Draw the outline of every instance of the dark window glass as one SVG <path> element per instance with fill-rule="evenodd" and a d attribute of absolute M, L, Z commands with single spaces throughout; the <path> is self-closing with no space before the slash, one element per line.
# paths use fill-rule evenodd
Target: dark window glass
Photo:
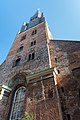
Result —
<path fill-rule="evenodd" d="M 62 112 L 64 112 L 64 108 L 62 104 L 61 106 Z"/>
<path fill-rule="evenodd" d="M 29 53 L 29 60 L 28 58 L 29 61 L 34 59 L 35 57 L 35 53 L 31 53 L 30 55 Z"/>
<path fill-rule="evenodd" d="M 32 59 L 34 59 L 35 55 L 36 54 L 32 53 Z"/>
<path fill-rule="evenodd" d="M 35 30 L 35 35 L 37 32 L 37 30 Z"/>
<path fill-rule="evenodd" d="M 26 35 L 25 35 L 23 36 L 22 36 L 20 41 L 24 41 L 22 40 L 26 39 Z"/>
<path fill-rule="evenodd" d="M 23 86 L 19 88 L 18 88 L 15 93 L 14 96 L 13 102 L 12 106 L 9 120 L 17 120 L 21 119 L 22 113 L 23 115 L 23 110 L 25 97 L 26 88 Z"/>
<path fill-rule="evenodd" d="M 57 58 L 55 58 L 55 62 L 57 63 Z"/>
<path fill-rule="evenodd" d="M 15 62 L 15 66 L 18 66 L 20 63 L 21 58 L 18 58 Z"/>
<path fill-rule="evenodd" d="M 36 45 L 36 41 L 34 41 L 34 45 Z"/>
<path fill-rule="evenodd" d="M 32 41 L 34 42 L 31 42 L 31 46 L 36 45 L 36 41 Z"/>
<path fill-rule="evenodd" d="M 29 60 L 31 60 L 31 54 L 29 54 Z"/>
<path fill-rule="evenodd" d="M 34 35 L 34 31 L 33 30 L 32 35 Z"/>
<path fill-rule="evenodd" d="M 20 49 L 21 52 L 23 50 L 23 46 L 21 46 Z"/>
<path fill-rule="evenodd" d="M 37 30 L 33 30 L 35 31 L 32 31 L 32 35 L 37 34 Z"/>
<path fill-rule="evenodd" d="M 80 98 L 80 88 L 79 90 L 79 100 Z"/>
<path fill-rule="evenodd" d="M 60 71 L 58 69 L 58 74 L 60 74 Z"/>
<path fill-rule="evenodd" d="M 34 45 L 32 41 L 31 44 L 32 47 Z"/>
<path fill-rule="evenodd" d="M 62 87 L 61 86 L 61 91 L 64 92 L 64 88 Z"/>
<path fill-rule="evenodd" d="M 71 120 L 70 115 L 71 114 L 67 114 L 67 120 Z"/>

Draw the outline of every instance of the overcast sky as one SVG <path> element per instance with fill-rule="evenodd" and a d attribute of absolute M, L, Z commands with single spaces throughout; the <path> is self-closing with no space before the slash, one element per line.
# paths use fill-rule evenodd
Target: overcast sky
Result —
<path fill-rule="evenodd" d="M 41 11 L 44 12 L 44 16 L 45 16 L 48 23 L 50 29 L 53 35 L 53 39 L 57 39 L 60 40 L 64 39 L 69 40 L 73 40 L 80 41 L 80 0 L 45 0 L 0 0 L 0 64 L 5 60 L 11 46 L 15 38 L 17 32 L 21 27 L 21 26 L 24 21 L 29 22 L 29 18 L 34 15 L 34 14 L 39 7 Z"/>

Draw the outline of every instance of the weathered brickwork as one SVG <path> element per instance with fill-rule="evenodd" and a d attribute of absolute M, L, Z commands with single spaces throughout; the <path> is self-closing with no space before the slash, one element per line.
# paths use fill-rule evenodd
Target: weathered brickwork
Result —
<path fill-rule="evenodd" d="M 56 78 L 57 80 L 58 88 L 59 92 L 59 96 L 61 100 L 61 103 L 63 115 L 64 120 L 77 120 L 75 119 L 79 120 L 80 118 L 80 95 L 79 97 L 80 93 L 80 42 L 78 41 L 56 41 L 58 40 L 54 41 L 52 41 L 54 40 L 50 41 L 50 48 L 51 60 L 52 66 L 55 66 L 58 71 L 59 69 L 59 73 Z M 70 119 L 69 117 L 70 114 Z"/>
<path fill-rule="evenodd" d="M 48 68 L 49 67 L 49 63 L 47 46 L 46 41 L 47 43 L 46 36 L 46 23 L 42 23 L 39 25 L 35 27 L 37 28 L 32 28 L 31 30 L 25 31 L 25 32 L 18 35 L 17 36 L 8 55 L 5 62 L 0 68 L 1 68 L 1 73 L 0 71 L 1 77 L 2 78 L 3 78 L 0 82 L 2 82 L 3 81 L 4 83 L 4 77 L 5 79 L 5 83 L 8 79 L 7 78 L 9 75 L 9 78 L 15 75 L 21 71 L 25 72 L 25 70 L 28 74 L 32 72 L 32 73 L 42 69 Z M 29 52 L 30 53 L 34 51 L 35 52 L 35 56 L 34 60 L 32 60 L 28 61 Z M 21 58 L 20 65 L 18 66 L 14 66 L 13 68 L 14 61 L 18 58 L 20 57 Z M 27 36 L 26 39 L 20 42 L 21 36 L 25 35 L 23 34 L 28 34 L 30 35 L 27 39 Z M 24 45 L 23 51 L 22 51 L 18 53 L 17 52 L 18 48 L 22 45 Z M 37 33 L 38 32 L 36 36 L 35 34 L 33 38 L 33 35 L 32 37 L 31 34 L 34 29 L 37 29 Z M 35 45 L 31 47 L 30 45 L 34 38 L 35 40 L 36 38 L 36 45 Z"/>
<path fill-rule="evenodd" d="M 14 86 L 15 87 L 19 84 L 23 84 L 23 83 L 20 79 L 19 82 L 16 78 L 17 76 L 18 78 L 19 74 L 22 74 L 27 76 L 36 72 L 49 68 L 49 60 L 48 55 L 47 42 L 46 27 L 46 23 L 44 22 L 40 24 L 26 31 L 22 33 L 17 35 L 15 40 L 6 59 L 6 60 L 0 67 L 0 74 L 1 80 L 0 78 L 0 83 L 3 84 L 7 85 L 8 87 L 12 87 L 13 86 L 12 90 L 13 88 L 14 90 Z M 35 58 L 31 60 L 29 60 L 29 53 L 30 55 L 33 51 L 35 55 Z M 19 58 L 21 58 L 20 64 L 18 65 L 14 65 L 15 60 Z M 31 35 L 33 30 L 35 30 L 33 29 L 37 30 L 37 34 L 33 36 Z M 36 40 L 36 45 L 32 46 L 31 47 L 31 42 L 33 41 Z M 26 33 L 26 39 L 25 39 L 22 41 L 20 41 L 22 36 L 24 36 Z M 20 46 L 24 46 L 22 51 L 18 52 L 17 52 L 20 47 Z M 1 103 L 2 108 L 4 108 L 5 110 L 4 104 Z M 15 77 L 15 78 L 13 81 L 14 75 Z M 12 86 L 10 86 L 11 84 L 12 83 L 13 83 Z M 3 113 L 3 109 L 2 112 L 1 114 L 4 114 Z M 0 115 L 2 116 L 4 115 L 2 115 Z"/>
<path fill-rule="evenodd" d="M 33 116 L 34 120 L 80 120 L 80 43 L 79 41 L 75 41 L 49 40 L 51 39 L 51 35 L 49 29 L 48 31 L 48 26 L 42 14 L 38 11 L 32 18 L 31 16 L 30 22 L 29 24 L 25 23 L 22 27 L 20 32 L 17 34 L 13 44 L 8 54 L 6 59 L 0 66 L 0 84 L 3 85 L 7 86 L 9 88 L 5 88 L 4 94 L 3 95 L 1 100 L 0 98 L 0 120 L 13 120 L 12 116 L 11 118 L 10 118 L 14 101 L 14 97 L 17 90 L 19 88 L 23 85 L 26 89 L 24 104 L 22 112 L 21 116 L 22 114 L 23 116 L 25 112 L 30 112 Z M 27 27 L 26 31 L 24 28 Z M 16 118 L 13 119 L 17 120 Z"/>

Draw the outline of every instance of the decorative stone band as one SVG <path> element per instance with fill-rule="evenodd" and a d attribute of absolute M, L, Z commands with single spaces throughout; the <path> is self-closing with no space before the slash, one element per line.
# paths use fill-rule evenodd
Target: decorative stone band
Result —
<path fill-rule="evenodd" d="M 8 97 L 12 89 L 11 89 L 8 87 L 4 85 L 0 85 L 0 101 L 4 95 L 5 96 Z"/>
<path fill-rule="evenodd" d="M 53 73 L 54 69 L 54 67 L 50 68 L 43 70 L 39 72 L 34 73 L 26 77 L 27 84 L 30 80 L 32 80 L 36 78 L 44 76 L 48 74 Z"/>
<path fill-rule="evenodd" d="M 51 74 L 53 74 L 54 71 L 56 74 L 56 71 L 54 67 L 53 67 L 51 68 L 50 68 L 43 70 L 39 72 L 37 72 L 26 77 L 26 80 L 27 84 L 28 84 L 30 80 L 34 80 L 35 78 L 39 78 L 40 77 L 41 78 L 46 75 Z M 11 91 L 13 90 L 7 86 L 3 85 L 0 85 L 0 101 L 4 95 L 5 96 L 8 97 L 9 96 Z M 48 76 L 50 77 L 54 77 L 54 75 L 50 75 L 52 76 Z M 45 80 L 44 78 L 43 80 Z"/>

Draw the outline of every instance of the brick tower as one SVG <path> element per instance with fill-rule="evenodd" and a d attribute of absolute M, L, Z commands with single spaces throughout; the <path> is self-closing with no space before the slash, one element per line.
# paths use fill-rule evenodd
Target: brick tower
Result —
<path fill-rule="evenodd" d="M 31 17 L 29 23 L 24 22 L 21 28 L 21 29 L 16 36 L 15 40 L 4 63 L 2 64 L 3 68 L 0 73 L 2 73 L 4 70 L 4 74 L 2 75 L 1 76 L 1 82 L 2 86 L 4 84 L 6 85 L 1 87 L 5 90 L 3 90 L 3 96 L 1 100 L 1 103 L 0 118 L 4 120 L 8 119 L 9 120 L 16 120 L 21 117 L 24 113 L 26 111 L 32 114 L 35 120 L 44 120 L 53 119 L 53 115 L 54 116 L 54 120 L 59 120 L 58 106 L 57 104 L 56 91 L 54 86 L 55 86 L 53 78 L 53 68 L 50 69 L 50 60 L 48 43 L 49 39 L 53 39 L 51 38 L 51 34 L 48 28 L 47 21 L 46 23 L 45 18 L 42 13 L 38 10 L 35 15 Z M 54 96 L 53 94 L 54 91 Z M 54 115 L 52 114 L 55 113 Z M 4 115 L 5 113 L 5 117 Z"/>
<path fill-rule="evenodd" d="M 0 65 L 0 116 L 0 120 L 17 120 L 23 116 L 25 112 L 31 113 L 34 119 L 35 120 L 79 120 L 80 118 L 80 81 L 79 83 L 80 75 L 80 42 L 65 41 L 53 40 L 52 36 L 48 28 L 48 25 L 43 14 L 38 9 L 37 12 L 30 19 L 29 23 L 25 22 L 23 24 L 20 31 L 17 34 L 13 44 L 7 56 L 5 61 Z"/>

